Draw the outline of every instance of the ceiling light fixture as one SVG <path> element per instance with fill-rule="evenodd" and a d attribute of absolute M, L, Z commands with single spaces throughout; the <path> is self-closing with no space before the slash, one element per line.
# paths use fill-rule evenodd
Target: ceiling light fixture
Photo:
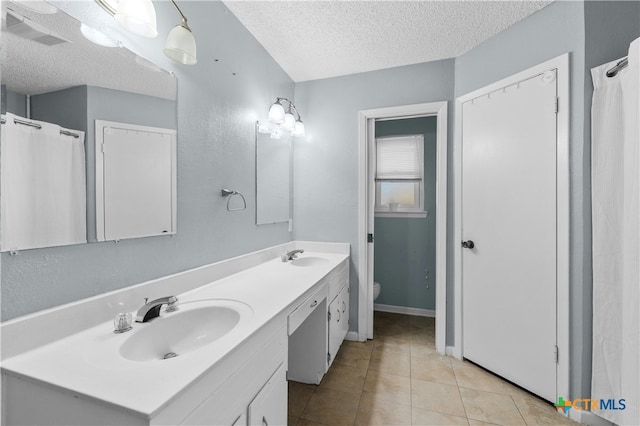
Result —
<path fill-rule="evenodd" d="M 187 19 L 174 0 L 170 0 L 182 18 L 181 23 L 175 26 L 170 32 L 166 40 L 165 47 L 163 51 L 166 56 L 176 62 L 187 65 L 193 65 L 197 63 L 197 56 L 196 43 L 192 31 L 187 22 Z"/>
<path fill-rule="evenodd" d="M 279 125 L 280 129 L 291 132 L 291 136 L 298 137 L 305 137 L 305 128 L 298 110 L 292 102 L 286 98 L 280 98 L 279 96 L 269 109 L 268 117 L 269 121 L 275 125 Z M 286 107 L 286 113 L 285 110 L 285 105 Z"/>

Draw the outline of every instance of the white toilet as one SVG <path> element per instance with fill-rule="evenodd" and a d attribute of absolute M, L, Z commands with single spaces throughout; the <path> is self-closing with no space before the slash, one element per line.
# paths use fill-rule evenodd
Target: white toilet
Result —
<path fill-rule="evenodd" d="M 379 296 L 381 291 L 381 287 L 380 283 L 376 282 L 374 282 L 373 291 L 374 302 Z"/>

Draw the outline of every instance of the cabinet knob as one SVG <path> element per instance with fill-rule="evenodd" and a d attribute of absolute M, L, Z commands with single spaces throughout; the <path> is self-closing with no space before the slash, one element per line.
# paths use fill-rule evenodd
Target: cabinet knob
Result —
<path fill-rule="evenodd" d="M 462 247 L 465 248 L 469 249 L 473 249 L 475 246 L 474 242 L 471 240 L 467 241 L 463 241 L 462 243 Z"/>

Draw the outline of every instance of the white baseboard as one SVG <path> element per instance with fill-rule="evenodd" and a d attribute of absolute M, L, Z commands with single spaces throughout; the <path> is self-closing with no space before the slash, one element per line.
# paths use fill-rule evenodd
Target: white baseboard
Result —
<path fill-rule="evenodd" d="M 569 409 L 569 418 L 575 421 L 588 426 L 615 426 L 613 423 L 589 411 Z"/>
<path fill-rule="evenodd" d="M 359 336 L 357 331 L 350 331 L 346 334 L 345 339 L 345 340 L 352 341 L 360 341 Z"/>
<path fill-rule="evenodd" d="M 430 317 L 435 317 L 436 315 L 435 310 L 416 308 L 397 306 L 392 305 L 374 304 L 374 311 L 379 311 L 384 312 L 404 314 L 417 316 Z"/>
<path fill-rule="evenodd" d="M 452 346 L 446 346 L 445 349 L 445 354 L 449 356 L 453 356 L 454 351 L 454 347 Z"/>

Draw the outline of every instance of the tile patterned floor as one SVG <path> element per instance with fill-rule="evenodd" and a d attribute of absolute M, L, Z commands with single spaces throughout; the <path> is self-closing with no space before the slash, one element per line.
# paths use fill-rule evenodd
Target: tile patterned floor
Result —
<path fill-rule="evenodd" d="M 552 405 L 468 362 L 440 355 L 435 350 L 435 320 L 431 318 L 375 312 L 374 340 L 364 343 L 344 341 L 331 368 L 319 386 L 289 382 L 289 426 L 336 425 L 567 425 L 577 424 L 558 413 Z"/>

